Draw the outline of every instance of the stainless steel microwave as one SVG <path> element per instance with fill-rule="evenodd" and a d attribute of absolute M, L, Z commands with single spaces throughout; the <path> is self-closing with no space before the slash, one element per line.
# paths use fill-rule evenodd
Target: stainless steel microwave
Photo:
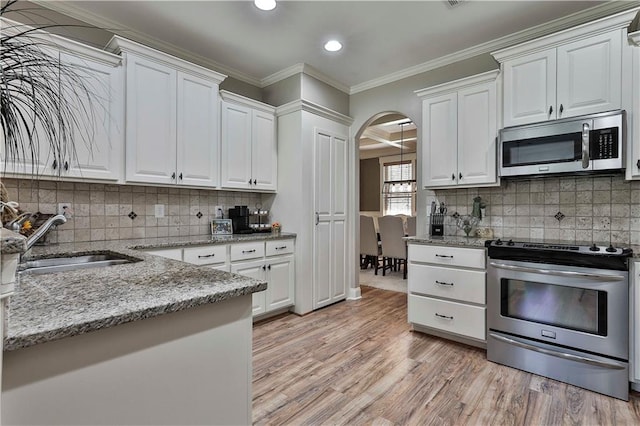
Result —
<path fill-rule="evenodd" d="M 626 113 L 621 110 L 505 128 L 499 131 L 499 174 L 504 177 L 579 172 L 595 172 L 620 170 L 624 168 L 623 155 L 624 150 Z"/>

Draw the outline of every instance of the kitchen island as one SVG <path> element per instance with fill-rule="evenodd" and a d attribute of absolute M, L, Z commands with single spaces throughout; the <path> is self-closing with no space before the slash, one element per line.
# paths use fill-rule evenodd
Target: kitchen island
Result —
<path fill-rule="evenodd" d="M 95 253 L 111 253 L 132 260 L 126 264 L 36 275 L 28 273 L 21 274 L 9 304 L 8 327 L 4 342 L 4 357 L 2 383 L 2 424 L 247 424 L 251 422 L 251 294 L 266 289 L 267 283 L 248 278 L 152 255 L 134 249 L 222 243 L 272 237 L 259 235 L 243 238 L 174 238 L 65 244 L 33 249 L 30 256 L 42 258 Z"/>

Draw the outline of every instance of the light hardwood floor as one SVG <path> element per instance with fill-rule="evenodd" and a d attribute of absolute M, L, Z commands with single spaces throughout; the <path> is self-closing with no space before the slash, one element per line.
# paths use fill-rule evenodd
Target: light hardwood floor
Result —
<path fill-rule="evenodd" d="M 255 424 L 290 425 L 331 425 L 335 424 L 420 425 L 428 424 L 513 425 L 640 425 L 640 394 L 633 391 L 629 403 L 559 382 L 486 361 L 485 351 L 412 331 L 406 320 L 406 294 L 362 286 L 362 300 L 338 303 L 302 317 L 288 314 L 254 324 L 253 375 L 253 419 Z"/>

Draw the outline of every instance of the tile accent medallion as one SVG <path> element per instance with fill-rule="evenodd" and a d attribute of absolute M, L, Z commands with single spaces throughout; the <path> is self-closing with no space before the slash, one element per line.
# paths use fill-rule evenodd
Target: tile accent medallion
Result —
<path fill-rule="evenodd" d="M 441 190 L 434 191 L 439 201 L 446 201 L 449 213 L 471 214 L 474 197 L 480 195 L 487 206 L 479 227 L 492 227 L 496 238 L 545 239 L 571 240 L 620 244 L 640 244 L 640 181 L 627 181 L 621 176 L 567 177 L 503 180 L 500 187 Z M 455 221 L 450 216 L 444 235 L 462 235 L 455 225 Z"/>
<path fill-rule="evenodd" d="M 247 205 L 250 209 L 258 204 L 265 204 L 268 195 L 251 193 L 197 189 L 187 189 L 139 186 L 99 184 L 47 181 L 35 181 L 20 179 L 2 179 L 9 193 L 10 198 L 18 202 L 23 210 L 31 212 L 56 213 L 58 203 L 71 203 L 72 216 L 66 224 L 60 226 L 49 234 L 48 241 L 59 242 L 114 240 L 136 238 L 210 234 L 210 220 L 215 217 L 215 206 L 223 206 L 224 215 L 227 216 L 228 208 L 237 205 Z M 165 204 L 165 217 L 155 218 L 155 204 Z"/>

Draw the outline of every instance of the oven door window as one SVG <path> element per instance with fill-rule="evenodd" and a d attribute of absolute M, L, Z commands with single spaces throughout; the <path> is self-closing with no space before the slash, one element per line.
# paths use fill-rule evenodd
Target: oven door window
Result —
<path fill-rule="evenodd" d="M 502 163 L 503 167 L 509 167 L 544 164 L 570 162 L 580 161 L 582 158 L 582 133 L 568 133 L 570 134 L 557 135 L 532 139 L 505 141 L 502 146 L 503 154 Z"/>
<path fill-rule="evenodd" d="M 607 336 L 607 292 L 582 288 L 503 278 L 501 282 L 501 316 L 509 317 L 588 333 L 603 336 Z"/>

